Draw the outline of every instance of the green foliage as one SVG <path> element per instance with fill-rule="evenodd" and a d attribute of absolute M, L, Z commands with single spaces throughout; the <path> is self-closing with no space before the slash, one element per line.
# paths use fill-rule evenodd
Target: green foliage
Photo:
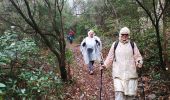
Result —
<path fill-rule="evenodd" d="M 6 88 L 2 90 L 0 87 L 0 89 L 4 94 L 5 92 L 5 97 L 9 99 L 16 98 L 22 98 L 22 99 L 26 98 L 30 99 L 34 99 L 38 97 L 41 97 L 50 93 L 53 92 L 59 97 L 61 97 L 62 93 L 61 94 L 62 83 L 59 77 L 55 75 L 55 71 L 51 70 L 54 68 L 49 65 L 56 66 L 56 59 L 54 55 L 55 54 L 49 54 L 47 49 L 46 52 L 40 52 L 40 50 L 35 43 L 35 42 L 32 38 L 27 35 L 26 34 L 17 32 L 13 30 L 6 30 L 3 35 L 0 36 L 0 43 L 2 44 L 0 47 L 0 76 L 1 74 L 0 82 L 3 82 L 4 85 L 6 85 Z M 4 70 L 4 67 L 11 69 L 9 74 L 9 70 Z M 15 69 L 15 67 L 20 67 L 19 69 Z M 40 54 L 43 53 L 43 55 Z"/>
<path fill-rule="evenodd" d="M 72 9 L 74 8 L 71 8 L 69 4 L 66 2 L 64 6 L 62 14 L 64 19 L 63 18 L 64 24 L 64 29 L 66 34 L 69 30 L 70 29 L 74 29 L 72 30 L 76 29 L 74 28 L 76 24 L 76 16 L 74 15 Z"/>
<path fill-rule="evenodd" d="M 49 74 L 44 73 L 42 70 L 32 71 L 34 72 L 29 72 L 25 70 L 26 71 L 24 71 L 18 76 L 20 80 L 22 80 L 23 83 L 25 81 L 27 83 L 27 87 L 25 87 L 25 92 L 22 92 L 22 94 L 24 94 L 28 96 L 29 97 L 31 97 L 39 95 L 43 95 L 48 94 L 54 90 L 59 89 L 60 91 L 61 85 L 62 87 L 61 81 L 56 75 L 55 77 L 55 73 L 51 72 L 49 72 Z"/>
<path fill-rule="evenodd" d="M 77 24 L 76 31 L 76 35 L 79 36 L 83 36 L 81 35 L 86 36 L 87 35 L 87 31 L 86 26 L 87 26 L 86 22 L 85 22 L 82 20 L 80 20 Z"/>
<path fill-rule="evenodd" d="M 2 83 L 0 83 L 0 95 L 6 94 L 4 93 L 6 92 L 4 92 L 6 88 L 6 85 Z"/>
<path fill-rule="evenodd" d="M 8 78 L 9 79 L 5 81 L 5 83 L 7 86 L 6 91 L 5 89 L 6 97 L 7 98 L 9 98 L 14 97 L 14 98 L 18 97 L 22 98 L 25 97 L 29 99 L 36 99 L 34 98 L 38 97 L 49 94 L 50 93 L 55 92 L 57 96 L 63 95 L 62 94 L 62 83 L 60 79 L 54 74 L 56 73 L 50 72 L 49 73 L 49 74 L 44 73 L 44 71 L 43 70 L 39 70 L 31 71 L 25 70 L 23 69 L 19 75 L 18 75 L 16 79 Z"/>
<path fill-rule="evenodd" d="M 104 33 L 102 29 L 97 26 L 95 26 L 91 28 L 95 33 L 95 35 L 100 36 L 102 36 Z"/>
<path fill-rule="evenodd" d="M 157 45 L 156 37 L 153 29 L 149 29 L 147 30 L 142 34 L 134 34 L 135 37 L 134 38 L 136 43 L 137 43 L 141 53 L 142 53 L 142 55 L 144 58 L 144 67 L 148 69 L 151 67 L 154 67 L 159 65 L 159 60 L 158 49 L 156 43 Z"/>
<path fill-rule="evenodd" d="M 151 74 L 151 75 L 154 81 L 155 80 L 160 80 L 161 78 L 161 74 L 162 73 L 153 71 Z"/>
<path fill-rule="evenodd" d="M 37 52 L 38 48 L 36 48 L 36 44 L 34 42 L 31 38 L 27 38 L 21 39 L 22 37 L 18 36 L 22 33 L 18 33 L 11 30 L 6 30 L 8 31 L 5 31 L 4 35 L 1 36 L 0 39 L 1 46 L 0 47 L 1 48 L 0 51 L 0 64 L 3 65 L 8 65 L 12 60 L 17 59 L 17 60 L 22 62 L 26 60 L 28 60 L 30 52 L 35 53 Z"/>
<path fill-rule="evenodd" d="M 73 54 L 71 50 L 72 49 L 66 49 L 66 54 L 65 52 L 66 60 L 69 64 L 73 61 L 74 57 L 73 59 Z"/>

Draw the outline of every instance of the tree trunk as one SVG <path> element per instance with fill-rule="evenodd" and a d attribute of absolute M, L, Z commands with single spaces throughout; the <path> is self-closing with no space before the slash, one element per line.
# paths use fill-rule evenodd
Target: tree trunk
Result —
<path fill-rule="evenodd" d="M 58 65 L 60 66 L 61 78 L 65 83 L 67 80 L 67 72 L 65 68 L 65 65 L 63 64 Z"/>
<path fill-rule="evenodd" d="M 161 45 L 161 41 L 160 42 L 159 23 L 158 22 L 156 23 L 155 28 L 156 29 L 156 35 L 157 35 L 157 45 L 159 50 L 159 59 L 160 59 L 160 64 L 161 64 L 161 66 L 160 67 L 164 70 L 165 70 L 165 65 L 163 60 L 163 57 L 162 57 L 162 45 Z M 162 67 L 161 66 L 162 66 Z"/>
<path fill-rule="evenodd" d="M 166 61 L 166 68 L 167 66 L 169 73 L 170 71 L 170 62 L 168 58 L 169 58 L 170 54 L 170 48 L 169 50 L 170 46 L 170 11 L 169 13 L 170 9 L 170 6 L 169 5 L 164 13 L 164 20 L 165 28 L 166 42 L 166 53 L 167 51 L 166 55 L 167 53 L 166 58 L 167 56 Z M 166 3 L 168 3 L 168 5 L 170 4 L 170 1 L 169 0 L 165 0 Z"/>
<path fill-rule="evenodd" d="M 167 47 L 168 39 L 166 29 L 167 28 L 165 20 L 166 20 L 164 14 L 163 16 L 163 39 L 164 37 L 163 50 L 164 59 L 165 67 L 169 66 L 168 65 L 168 53 L 167 50 L 168 52 Z"/>
<path fill-rule="evenodd" d="M 64 51 L 61 55 L 61 59 L 57 61 L 59 61 L 59 66 L 61 77 L 61 78 L 64 82 L 67 81 L 67 73 L 66 68 L 65 57 L 65 53 Z"/>
<path fill-rule="evenodd" d="M 60 67 L 61 77 L 63 81 L 67 81 L 67 75 L 66 64 L 65 60 L 66 62 L 65 55 L 66 50 L 64 49 L 66 49 L 66 45 L 65 41 L 64 36 L 63 21 L 62 14 L 62 9 L 61 11 L 58 7 L 59 11 L 59 12 L 61 20 L 60 22 L 61 26 L 61 41 L 60 48 L 61 58 L 60 63 L 59 61 Z"/>

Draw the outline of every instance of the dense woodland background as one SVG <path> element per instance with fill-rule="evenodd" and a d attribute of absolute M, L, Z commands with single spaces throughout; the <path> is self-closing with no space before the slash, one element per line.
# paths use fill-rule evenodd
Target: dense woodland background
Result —
<path fill-rule="evenodd" d="M 170 70 L 170 0 L 0 0 L 0 74 L 0 99 L 10 100 L 12 98 L 16 100 L 35 99 L 50 99 L 50 96 L 54 96 L 54 100 L 61 99 L 61 100 L 65 98 L 65 91 L 63 91 L 64 87 L 74 86 L 77 80 L 70 70 L 74 69 L 75 63 L 74 64 L 75 56 L 72 50 L 75 47 L 70 47 L 66 39 L 68 31 L 71 29 L 76 32 L 74 43 L 75 44 L 79 45 L 82 39 L 86 36 L 89 29 L 93 29 L 97 35 L 101 38 L 103 45 L 103 53 L 104 59 L 107 54 L 112 42 L 116 40 L 120 29 L 125 26 L 129 27 L 131 31 L 131 39 L 137 43 L 144 59 L 143 72 L 143 76 L 147 77 L 157 84 L 162 84 L 162 90 L 155 92 L 157 98 L 166 95 L 170 93 L 170 76 L 169 78 Z M 156 89 L 159 86 L 155 86 Z"/>

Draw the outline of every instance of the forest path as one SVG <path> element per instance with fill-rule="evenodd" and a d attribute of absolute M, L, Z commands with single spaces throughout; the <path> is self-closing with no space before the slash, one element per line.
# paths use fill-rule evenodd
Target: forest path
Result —
<path fill-rule="evenodd" d="M 70 67 L 70 73 L 72 77 L 73 83 L 70 87 L 70 85 L 65 87 L 66 89 L 66 95 L 64 98 L 64 100 L 100 100 L 100 94 L 101 74 L 99 69 L 100 65 L 98 62 L 95 62 L 94 65 L 94 73 L 93 75 L 89 75 L 89 73 L 87 67 L 84 62 L 83 57 L 80 51 L 80 44 L 77 44 L 73 42 L 73 44 L 71 44 L 67 43 L 67 48 L 71 49 L 71 50 L 73 53 L 73 62 L 69 65 Z M 145 96 L 148 100 L 156 100 L 154 99 L 163 100 L 170 100 L 170 81 L 168 80 L 164 81 L 162 80 L 154 80 L 151 76 L 153 70 L 151 70 L 146 73 L 144 72 L 141 78 L 140 76 L 138 82 L 138 87 L 137 100 L 143 100 L 144 96 L 143 92 L 143 88 L 144 88 Z M 102 93 L 101 100 L 114 100 L 114 92 L 112 76 L 112 71 L 111 67 L 109 68 L 107 68 L 107 70 L 103 72 L 102 83 Z M 105 58 L 108 52 L 109 48 L 103 48 L 102 53 L 104 57 Z M 142 82 L 141 80 L 142 78 Z"/>
<path fill-rule="evenodd" d="M 101 74 L 99 69 L 100 65 L 99 63 L 95 62 L 94 67 L 94 73 L 93 75 L 89 75 L 89 73 L 87 69 L 87 65 L 85 65 L 82 54 L 81 55 L 80 48 L 80 44 L 72 43 L 74 44 L 71 44 L 67 45 L 67 48 L 71 49 L 73 53 L 74 58 L 73 59 L 73 63 L 69 65 L 71 71 L 70 71 L 72 78 L 73 82 L 72 84 L 68 84 L 65 88 L 65 95 L 64 100 L 100 100 L 100 90 Z M 151 73 L 150 71 L 146 73 L 143 73 L 142 77 L 139 77 L 138 81 L 138 85 L 137 100 L 144 100 L 143 88 L 144 88 L 145 96 L 148 100 L 170 100 L 170 86 L 169 84 L 170 82 L 167 77 L 166 81 L 155 80 L 154 81 L 150 75 Z M 112 76 L 112 71 L 111 67 L 109 68 L 103 72 L 102 83 L 102 93 L 101 100 L 114 100 L 114 92 Z M 104 57 L 105 58 L 108 52 L 108 50 L 106 50 L 110 48 L 103 48 L 102 53 Z M 141 80 L 142 78 L 142 82 Z"/>
<path fill-rule="evenodd" d="M 80 48 L 79 44 L 72 43 L 74 44 L 68 44 L 67 48 L 69 48 L 72 50 L 74 57 L 73 64 L 70 65 L 71 72 L 73 80 L 75 83 L 71 84 L 74 85 L 69 87 L 71 88 L 67 88 L 66 98 L 64 99 L 71 100 L 100 100 L 100 96 L 101 72 L 99 69 L 100 64 L 97 62 L 95 62 L 94 67 L 94 74 L 92 75 L 90 75 L 87 69 L 87 65 L 85 65 L 82 55 L 79 48 Z M 114 100 L 114 91 L 112 83 L 111 70 L 112 69 L 108 69 L 108 70 L 103 72 L 102 83 L 102 97 L 101 95 L 102 100 Z"/>

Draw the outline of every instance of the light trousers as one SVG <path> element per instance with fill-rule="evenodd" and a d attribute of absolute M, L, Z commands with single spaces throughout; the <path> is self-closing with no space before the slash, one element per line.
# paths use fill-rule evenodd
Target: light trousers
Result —
<path fill-rule="evenodd" d="M 134 97 L 135 96 L 127 96 L 123 94 L 125 93 L 117 91 L 115 93 L 115 100 L 135 100 Z"/>

